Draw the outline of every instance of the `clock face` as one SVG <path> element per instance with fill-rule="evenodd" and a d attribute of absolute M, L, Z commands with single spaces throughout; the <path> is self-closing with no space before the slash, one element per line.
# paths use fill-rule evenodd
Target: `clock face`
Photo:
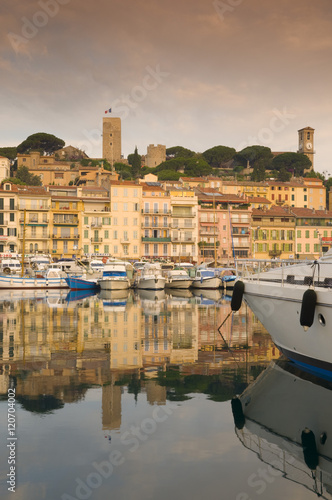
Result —
<path fill-rule="evenodd" d="M 306 145 L 307 150 L 308 149 L 312 149 L 312 145 L 309 141 Z"/>

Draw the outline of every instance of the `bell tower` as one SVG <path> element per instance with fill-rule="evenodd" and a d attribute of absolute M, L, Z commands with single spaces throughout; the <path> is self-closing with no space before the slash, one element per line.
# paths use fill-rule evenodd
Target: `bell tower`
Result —
<path fill-rule="evenodd" d="M 312 163 L 312 168 L 311 166 L 310 170 L 314 170 L 314 153 L 315 155 L 314 146 L 314 129 L 310 127 L 305 127 L 305 128 L 298 130 L 298 141 L 299 139 L 298 153 L 300 153 L 304 154 L 309 158 Z"/>

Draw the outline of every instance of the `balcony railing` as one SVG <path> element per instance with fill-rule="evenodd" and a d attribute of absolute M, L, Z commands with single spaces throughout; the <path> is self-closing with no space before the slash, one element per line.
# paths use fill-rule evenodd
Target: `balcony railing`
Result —
<path fill-rule="evenodd" d="M 141 227 L 144 228 L 167 228 L 171 226 L 167 223 L 166 224 L 161 221 L 159 222 L 161 223 L 157 223 L 147 222 L 149 223 L 143 222 L 141 223 Z"/>
<path fill-rule="evenodd" d="M 162 243 L 171 242 L 171 237 L 142 237 L 142 242 L 160 242 Z"/>
<path fill-rule="evenodd" d="M 126 238 L 121 238 L 120 241 L 121 244 L 129 244 L 130 242 L 130 241 L 128 237 Z"/>
<path fill-rule="evenodd" d="M 172 229 L 187 230 L 195 229 L 196 225 L 197 224 L 193 223 L 189 226 L 184 224 L 178 223 L 177 224 L 173 222 L 170 225 L 170 226 Z"/>
<path fill-rule="evenodd" d="M 189 243 L 194 243 L 196 242 L 196 238 L 194 237 L 185 237 L 187 238 L 179 237 L 172 237 L 171 240 L 173 242 L 186 244 Z"/>
<path fill-rule="evenodd" d="M 103 238 L 96 238 L 92 237 L 91 239 L 91 243 L 101 243 L 103 242 Z"/>
<path fill-rule="evenodd" d="M 91 227 L 101 228 L 102 226 L 102 222 L 92 222 L 91 225 Z"/>
<path fill-rule="evenodd" d="M 162 209 L 158 210 L 154 209 L 151 208 L 151 209 L 142 208 L 141 211 L 142 214 L 146 214 L 155 215 L 153 214 L 160 215 L 166 215 L 164 216 L 171 214 L 171 211 L 169 210 L 165 211 Z"/>
<path fill-rule="evenodd" d="M 53 224 L 58 225 L 64 225 L 68 224 L 72 225 L 73 224 L 77 225 L 78 224 L 78 220 L 76 217 L 75 219 L 65 220 L 58 220 L 54 219 L 53 222 Z"/>
<path fill-rule="evenodd" d="M 173 212 L 175 211 L 171 212 L 171 216 L 175 218 L 180 218 L 178 217 L 185 218 L 191 218 L 195 217 L 195 214 L 192 212 L 189 213 L 184 211 L 178 212 Z"/>
<path fill-rule="evenodd" d="M 70 239 L 75 240 L 79 238 L 79 236 L 77 235 L 54 235 L 53 233 L 52 238 L 53 239 Z"/>

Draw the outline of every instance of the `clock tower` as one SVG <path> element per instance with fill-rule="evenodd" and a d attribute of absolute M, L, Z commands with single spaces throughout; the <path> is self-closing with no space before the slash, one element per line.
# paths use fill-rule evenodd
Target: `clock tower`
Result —
<path fill-rule="evenodd" d="M 305 128 L 298 130 L 299 138 L 299 142 L 298 153 L 300 153 L 304 154 L 309 158 L 312 163 L 312 168 L 311 166 L 310 170 L 314 170 L 314 153 L 315 155 L 314 146 L 314 129 L 310 127 L 305 127 Z"/>

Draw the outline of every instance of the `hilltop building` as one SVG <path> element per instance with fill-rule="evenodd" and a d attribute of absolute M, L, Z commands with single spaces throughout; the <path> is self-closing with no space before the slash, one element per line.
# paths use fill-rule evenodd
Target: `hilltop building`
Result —
<path fill-rule="evenodd" d="M 312 166 L 308 171 L 314 170 L 314 153 L 315 155 L 314 146 L 314 129 L 310 127 L 305 127 L 305 128 L 298 130 L 298 139 L 299 141 L 298 152 L 306 155 L 310 159 Z"/>
<path fill-rule="evenodd" d="M 147 154 L 145 157 L 145 165 L 150 168 L 153 168 L 157 166 L 163 162 L 166 161 L 166 147 L 167 146 L 163 145 L 158 144 L 156 147 L 154 144 L 150 144 L 147 148 Z"/>
<path fill-rule="evenodd" d="M 103 128 L 102 132 L 103 144 L 103 158 L 109 161 L 112 166 L 117 162 L 122 162 L 121 147 L 121 119 L 117 117 L 104 117 L 103 120 Z"/>

